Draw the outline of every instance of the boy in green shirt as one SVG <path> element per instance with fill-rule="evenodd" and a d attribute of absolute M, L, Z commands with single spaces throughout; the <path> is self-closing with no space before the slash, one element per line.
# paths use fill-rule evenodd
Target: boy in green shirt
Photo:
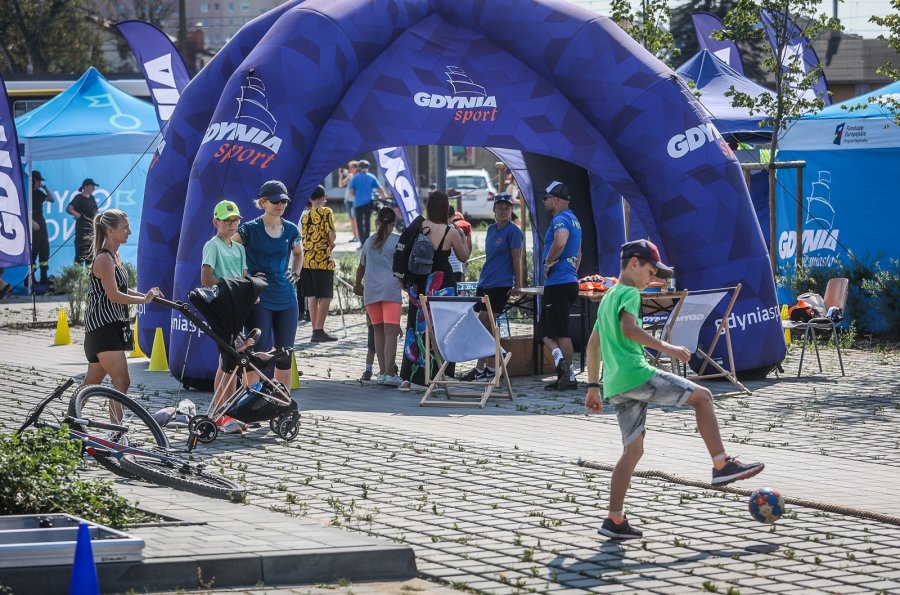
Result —
<path fill-rule="evenodd" d="M 763 463 L 744 464 L 727 455 L 721 437 L 710 391 L 679 376 L 662 371 L 648 364 L 643 347 L 662 352 L 683 363 L 687 363 L 691 356 L 687 349 L 657 339 L 641 328 L 641 292 L 655 278 L 670 278 L 673 270 L 661 263 L 657 247 L 649 240 L 636 240 L 622 245 L 620 282 L 609 290 L 599 305 L 597 319 L 587 347 L 588 381 L 585 406 L 588 413 L 601 413 L 604 401 L 614 405 L 625 449 L 613 472 L 610 488 L 609 513 L 598 533 L 614 539 L 634 539 L 642 537 L 642 531 L 630 525 L 624 513 L 624 500 L 634 470 L 643 453 L 647 405 L 679 406 L 687 404 L 694 408 L 698 429 L 713 461 L 712 484 L 722 485 L 754 476 L 763 470 Z M 599 372 L 601 354 L 604 365 L 603 400 L 600 395 Z"/>

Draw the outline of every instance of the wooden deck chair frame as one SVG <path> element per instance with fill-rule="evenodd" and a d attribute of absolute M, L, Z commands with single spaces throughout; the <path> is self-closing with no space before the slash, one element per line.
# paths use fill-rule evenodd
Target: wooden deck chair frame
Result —
<path fill-rule="evenodd" d="M 728 319 L 741 289 L 741 285 L 739 282 L 736 286 L 712 290 L 705 290 L 697 293 L 708 293 L 714 291 L 730 291 L 732 294 L 715 334 L 712 342 L 706 352 L 698 346 L 695 354 L 701 357 L 703 361 L 696 375 L 688 378 L 692 381 L 718 379 L 725 378 L 739 390 L 721 394 L 723 395 L 742 394 L 753 394 L 737 378 L 734 372 L 735 367 L 734 362 L 732 343 L 728 323 Z M 713 354 L 721 336 L 725 336 L 728 370 L 717 362 L 708 354 Z M 708 365 L 714 368 L 715 372 L 705 374 Z M 670 330 L 671 326 L 666 328 Z"/>
<path fill-rule="evenodd" d="M 663 294 L 651 294 L 641 293 L 642 308 L 641 313 L 642 317 L 646 314 L 645 307 L 649 304 L 653 306 L 653 311 L 648 314 L 655 314 L 665 310 L 656 302 L 661 299 L 671 300 L 675 302 L 668 314 L 665 322 L 660 326 L 646 330 L 655 336 L 657 331 L 659 332 L 659 337 L 665 340 L 670 334 L 680 312 L 684 299 L 689 293 L 685 290 L 682 290 Z M 662 353 L 657 351 L 655 355 L 649 356 L 653 365 L 658 366 Z M 676 373 L 679 371 L 675 369 L 673 361 L 672 373 Z"/>
<path fill-rule="evenodd" d="M 419 406 L 484 407 L 490 397 L 512 400 L 513 396 L 507 368 L 512 353 L 501 354 L 499 332 L 488 297 L 428 297 L 420 294 L 420 302 L 426 322 L 425 345 L 425 377 L 427 388 Z M 482 303 L 486 309 L 490 324 L 487 329 L 494 338 L 495 343 L 494 366 L 495 372 L 494 379 L 489 383 L 459 380 L 446 375 L 449 362 L 445 360 L 436 342 L 434 342 L 434 355 L 439 369 L 432 379 L 431 359 L 427 354 L 431 352 L 434 329 L 428 302 L 435 301 L 465 301 L 473 304 Z M 493 390 L 502 385 L 505 389 L 505 394 L 494 395 Z M 437 389 L 442 389 L 447 399 L 438 398 L 435 393 Z"/>

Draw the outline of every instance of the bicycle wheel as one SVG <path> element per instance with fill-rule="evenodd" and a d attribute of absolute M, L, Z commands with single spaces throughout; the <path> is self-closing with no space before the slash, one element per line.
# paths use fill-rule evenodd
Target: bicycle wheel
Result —
<path fill-rule="evenodd" d="M 128 427 L 127 432 L 122 433 L 100 430 L 83 424 L 71 423 L 73 429 L 113 442 L 122 443 L 138 448 L 150 448 L 157 446 L 163 449 L 169 449 L 167 437 L 159 425 L 145 408 L 126 395 L 109 387 L 97 385 L 83 387 L 70 401 L 68 415 L 74 418 L 107 423 L 111 418 L 110 412 L 113 407 L 121 407 L 121 420 L 116 424 Z M 111 456 L 95 454 L 94 458 L 102 466 L 120 476 L 130 479 L 136 477 L 121 465 L 121 459 Z"/>
<path fill-rule="evenodd" d="M 247 490 L 240 485 L 220 475 L 205 472 L 194 464 L 186 461 L 173 461 L 128 454 L 121 458 L 122 467 L 136 476 L 147 481 L 168 487 L 210 497 L 234 501 L 242 500 Z"/>

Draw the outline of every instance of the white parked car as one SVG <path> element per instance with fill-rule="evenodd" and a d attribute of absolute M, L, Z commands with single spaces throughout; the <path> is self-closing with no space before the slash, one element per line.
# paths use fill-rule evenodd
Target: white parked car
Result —
<path fill-rule="evenodd" d="M 448 194 L 452 190 L 458 191 L 461 195 L 461 208 L 466 219 L 470 219 L 493 220 L 493 197 L 497 191 L 488 172 L 483 169 L 457 169 L 455 170 L 448 170 L 446 176 Z M 456 205 L 456 197 L 451 194 L 451 205 Z"/>

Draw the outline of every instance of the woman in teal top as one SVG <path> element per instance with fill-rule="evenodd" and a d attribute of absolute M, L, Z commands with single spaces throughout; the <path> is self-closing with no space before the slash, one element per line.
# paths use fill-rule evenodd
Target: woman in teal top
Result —
<path fill-rule="evenodd" d="M 263 215 L 241 225 L 233 239 L 245 247 L 248 271 L 252 275 L 265 279 L 269 286 L 260 293 L 258 304 L 254 308 L 247 322 L 247 328 L 259 328 L 262 333 L 255 350 L 265 351 L 271 348 L 293 347 L 297 328 L 299 308 L 294 284 L 302 264 L 302 248 L 300 232 L 295 224 L 282 218 L 291 201 L 283 182 L 272 180 L 262 185 L 256 203 L 258 208 L 264 211 Z M 290 359 L 277 363 L 274 378 L 286 386 L 290 385 Z"/>

